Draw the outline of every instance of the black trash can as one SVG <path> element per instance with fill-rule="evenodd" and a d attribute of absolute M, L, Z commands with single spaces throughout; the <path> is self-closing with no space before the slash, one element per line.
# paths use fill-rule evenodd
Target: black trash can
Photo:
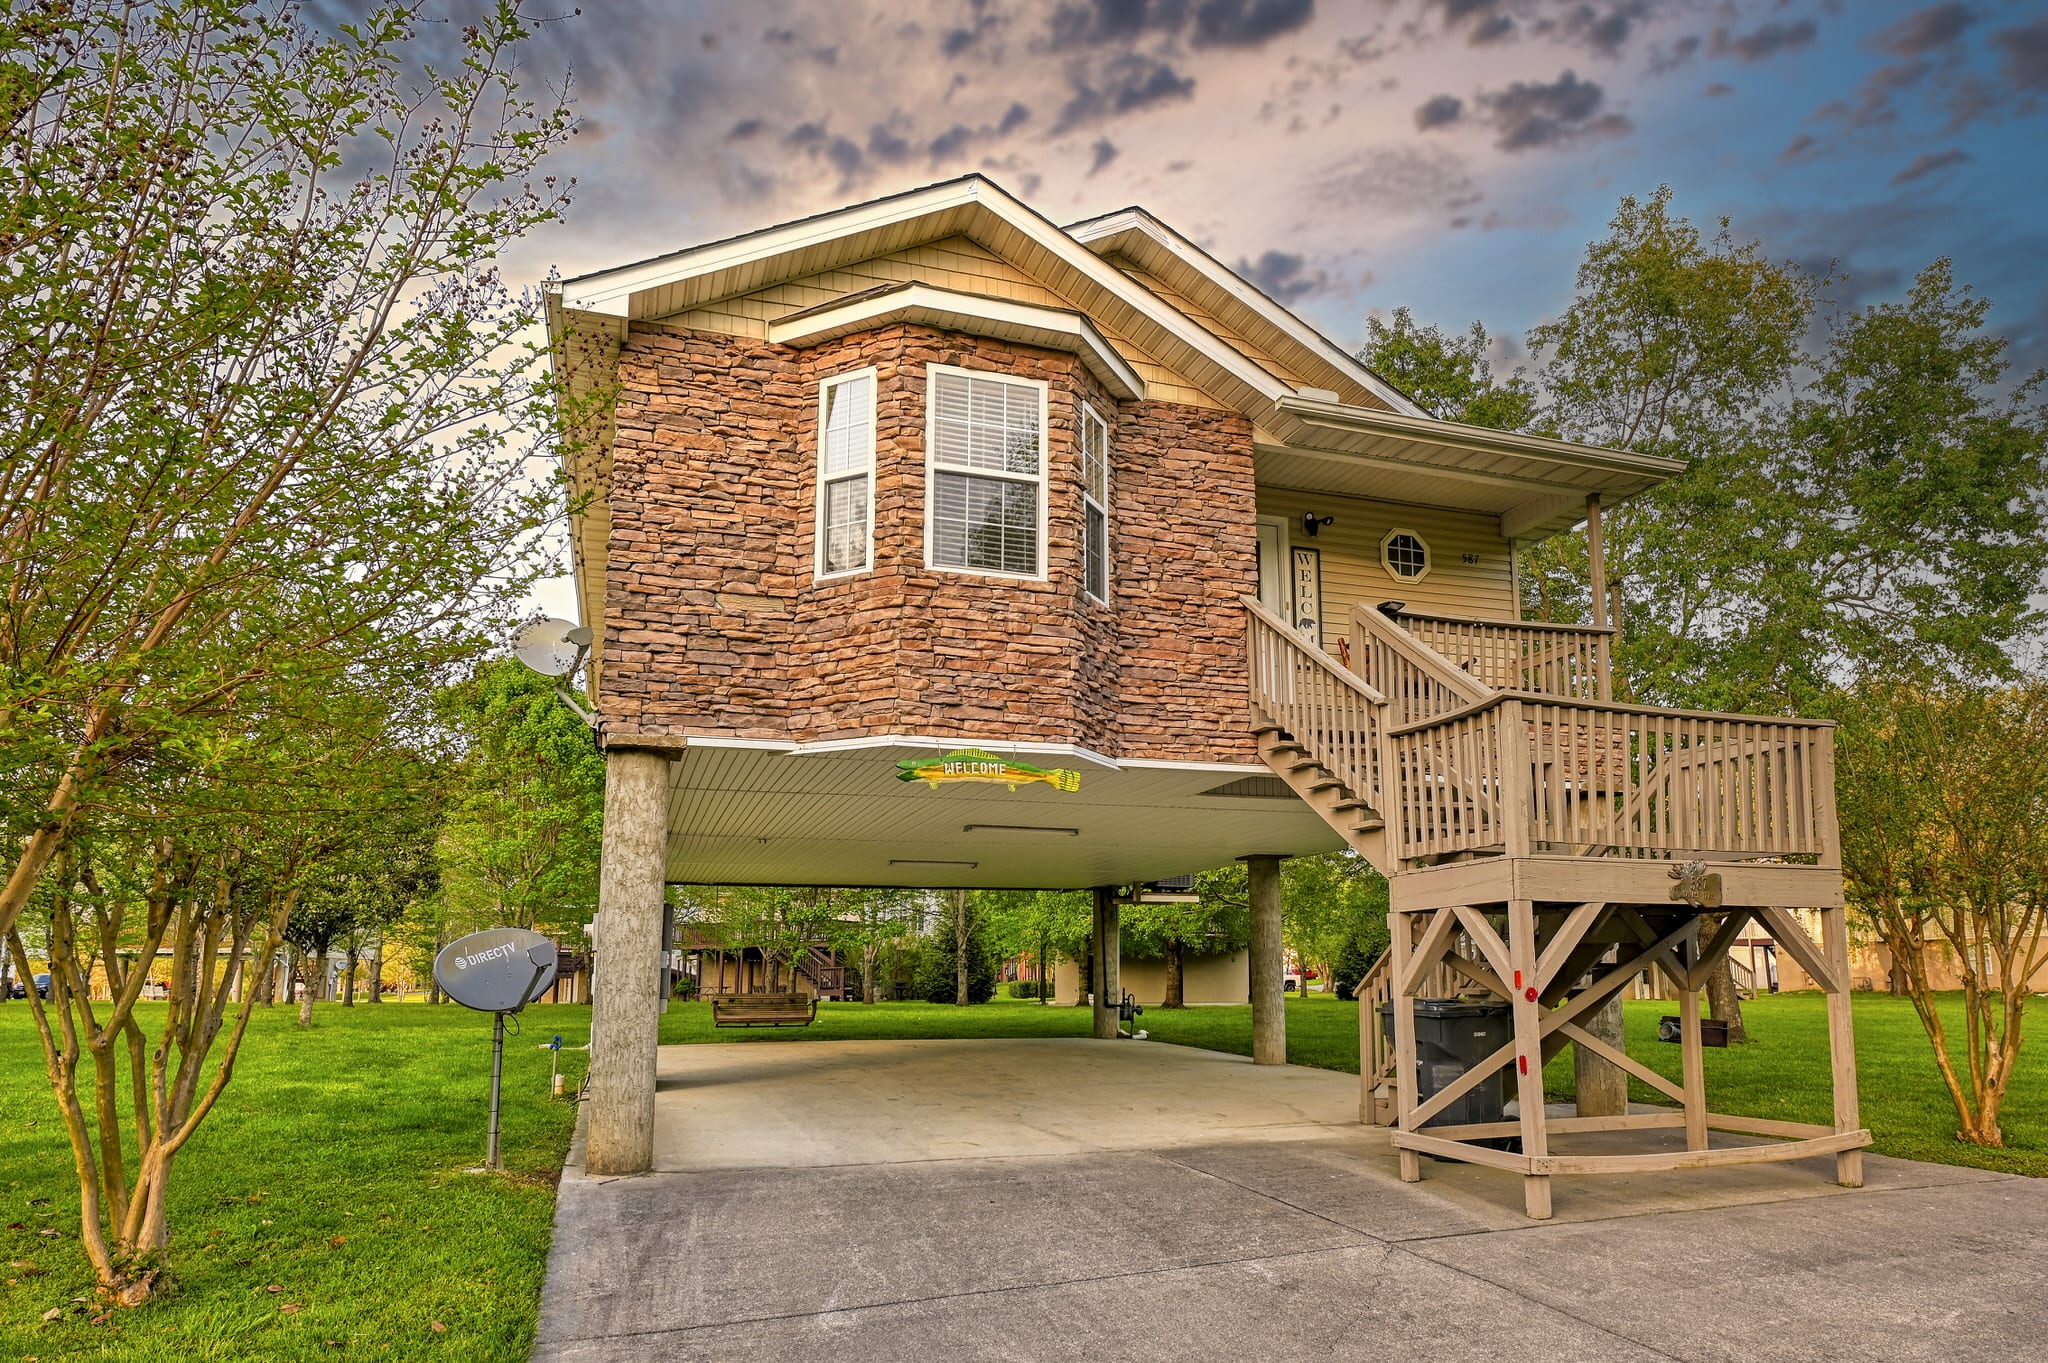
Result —
<path fill-rule="evenodd" d="M 1512 1039 L 1512 1011 L 1507 1002 L 1419 999 L 1415 1003 L 1418 1100 L 1425 1102 Z M 1507 1068 L 1479 1084 L 1424 1123 L 1424 1127 L 1498 1122 L 1504 1119 Z M 1394 1029 L 1393 1002 L 1381 1004 L 1385 1032 L 1391 1039 Z"/>

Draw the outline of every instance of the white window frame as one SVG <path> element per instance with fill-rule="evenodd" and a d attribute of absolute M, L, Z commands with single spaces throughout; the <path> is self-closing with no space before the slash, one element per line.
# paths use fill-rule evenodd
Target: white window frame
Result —
<path fill-rule="evenodd" d="M 1023 581 L 1047 581 L 1048 499 L 1050 449 L 1049 382 L 994 370 L 981 370 L 936 363 L 927 364 L 925 435 L 926 494 L 925 503 L 925 566 L 931 571 Z M 993 470 L 972 469 L 937 463 L 934 433 L 937 410 L 936 394 L 938 377 L 948 374 L 1035 388 L 1038 396 L 1039 459 L 1035 478 Z M 1033 485 L 1037 507 L 1036 571 L 1028 574 L 989 569 L 937 564 L 935 557 L 935 513 L 937 478 L 942 473 Z"/>
<path fill-rule="evenodd" d="M 875 558 L 876 427 L 878 379 L 877 367 L 871 366 L 829 376 L 819 383 L 816 429 L 817 433 L 815 514 L 814 581 L 839 580 L 873 570 Z M 867 438 L 864 470 L 828 475 L 826 459 L 826 438 L 830 394 L 835 387 L 863 378 L 868 380 Z M 826 566 L 827 538 L 827 496 L 829 485 L 862 477 L 867 489 L 866 550 L 863 563 L 855 568 L 828 570 Z"/>
<path fill-rule="evenodd" d="M 1381 538 L 1379 548 L 1382 568 L 1390 578 L 1399 583 L 1420 583 L 1429 576 L 1434 566 L 1435 554 L 1424 535 L 1413 529 L 1398 526 L 1387 531 Z M 1395 570 L 1391 561 L 1390 551 L 1393 540 L 1401 536 L 1411 537 L 1422 550 L 1424 559 L 1422 571 L 1412 576 L 1403 575 Z"/>
<path fill-rule="evenodd" d="M 1113 466 L 1110 423 L 1091 404 L 1084 402 L 1081 407 L 1080 442 L 1083 510 L 1081 562 L 1083 593 L 1089 599 L 1105 605 L 1110 603 L 1113 574 L 1111 501 L 1113 497 Z M 1097 595 L 1090 580 L 1089 542 L 1091 526 L 1090 511 L 1100 512 L 1103 528 L 1102 562 L 1104 568 L 1103 591 Z M 1090 457 L 1089 446 L 1092 431 L 1098 427 L 1101 433 L 1101 465 L 1102 497 L 1098 501 L 1089 472 Z"/>

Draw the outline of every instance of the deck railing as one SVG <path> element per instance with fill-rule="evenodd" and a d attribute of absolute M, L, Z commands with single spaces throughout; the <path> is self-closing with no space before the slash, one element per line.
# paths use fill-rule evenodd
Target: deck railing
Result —
<path fill-rule="evenodd" d="M 1397 727 L 1465 709 L 1492 696 L 1495 689 L 1454 665 L 1377 609 L 1356 606 L 1352 613 L 1352 655 L 1365 682 L 1386 697 L 1390 707 L 1389 722 Z"/>
<path fill-rule="evenodd" d="M 1611 650 L 1615 629 L 1518 621 L 1482 620 L 1403 611 L 1397 623 L 1408 635 L 1462 671 L 1494 689 L 1527 691 L 1584 700 L 1611 701 Z"/>
<path fill-rule="evenodd" d="M 1383 782 L 1380 761 L 1382 716 L 1386 707 L 1382 696 L 1252 598 L 1245 598 L 1251 703 L 1264 717 L 1287 731 L 1358 796 L 1378 808 Z"/>
<path fill-rule="evenodd" d="M 1567 702 L 1532 693 L 1506 692 L 1463 712 L 1389 731 L 1398 857 L 1423 860 L 1469 850 L 1661 857 L 1817 856 L 1830 865 L 1837 859 L 1831 722 L 1704 713 L 1595 702 Z"/>

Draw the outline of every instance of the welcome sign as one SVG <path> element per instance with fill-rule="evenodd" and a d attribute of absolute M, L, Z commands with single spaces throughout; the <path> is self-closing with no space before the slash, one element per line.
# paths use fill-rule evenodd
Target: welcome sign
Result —
<path fill-rule="evenodd" d="M 901 760 L 896 763 L 898 780 L 906 782 L 923 781 L 931 790 L 946 782 L 979 782 L 1004 784 L 1013 792 L 1022 784 L 1044 783 L 1059 791 L 1071 793 L 1078 790 L 1082 774 L 1073 770 L 1041 768 L 1002 758 L 982 750 L 962 749 L 940 756 Z"/>

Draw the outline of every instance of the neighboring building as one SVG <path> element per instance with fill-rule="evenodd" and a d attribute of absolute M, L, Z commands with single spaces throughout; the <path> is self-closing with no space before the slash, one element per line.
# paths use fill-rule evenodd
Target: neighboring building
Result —
<path fill-rule="evenodd" d="M 1672 927 L 1707 898 L 1769 918 L 1780 904 L 1841 905 L 1828 725 L 1614 704 L 1603 588 L 1588 627 L 1520 622 L 1515 564 L 1521 548 L 1584 521 L 1601 584 L 1600 510 L 1680 471 L 1665 459 L 1441 422 L 1179 233 L 1135 207 L 1060 228 L 982 177 L 971 176 L 562 282 L 548 299 L 570 481 L 585 503 L 571 533 L 583 620 L 598 631 L 588 683 L 610 757 L 597 997 L 607 1044 L 592 1072 L 591 1168 L 644 1168 L 651 1124 L 661 883 L 1095 889 L 1099 978 L 1116 973 L 1117 890 L 1245 859 L 1250 869 L 1255 1059 L 1279 1062 L 1278 859 L 1350 847 L 1391 877 L 1396 958 L 1412 950 L 1513 1001 L 1523 1069 L 1570 1034 L 1537 1035 L 1539 995 L 1561 994 L 1610 948 L 1684 975 Z M 1543 1156 L 1542 1103 L 1524 1102 L 1528 1160 Z M 1549 1166 L 1528 1166 L 1532 1213 Z M 1460 930 L 1485 957 L 1457 965 Z M 1386 1072 L 1369 1034 L 1368 1087 Z M 1406 971 L 1404 998 L 1434 973 Z"/>
<path fill-rule="evenodd" d="M 1191 950 L 1184 952 L 1182 966 L 1183 1003 L 1187 1006 L 1245 1004 L 1250 1000 L 1249 952 L 1245 950 L 1201 954 Z M 1166 993 L 1166 961 L 1159 957 L 1139 957 L 1126 952 L 1120 956 L 1120 990 L 1131 994 L 1136 1002 L 1150 1007 L 1162 1004 Z M 1083 1003 L 1078 963 L 1062 956 L 1053 970 L 1054 1001 L 1063 1004 Z"/>

